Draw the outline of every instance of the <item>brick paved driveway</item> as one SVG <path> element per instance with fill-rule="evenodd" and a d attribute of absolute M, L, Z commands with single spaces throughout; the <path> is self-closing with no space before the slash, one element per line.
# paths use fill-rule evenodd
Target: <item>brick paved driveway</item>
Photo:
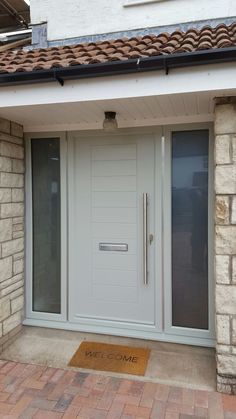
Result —
<path fill-rule="evenodd" d="M 164 385 L 132 380 L 125 380 L 108 376 L 95 374 L 89 374 L 72 370 L 65 370 L 12 362 L 0 361 L 0 418 L 9 419 L 21 418 L 26 419 L 32 418 L 39 419 L 73 419 L 77 418 L 86 419 L 101 419 L 105 418 L 112 419 L 152 418 L 159 419 L 198 419 L 202 418 L 219 419 L 236 419 L 236 396 L 221 395 L 214 392 L 209 392 L 171 387 Z"/>

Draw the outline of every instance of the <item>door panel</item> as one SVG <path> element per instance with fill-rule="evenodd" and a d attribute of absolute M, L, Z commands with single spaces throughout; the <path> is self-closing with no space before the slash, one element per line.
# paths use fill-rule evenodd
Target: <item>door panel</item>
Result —
<path fill-rule="evenodd" d="M 148 232 L 154 233 L 154 139 L 150 136 L 139 138 L 132 136 L 120 137 L 116 136 L 112 140 L 95 138 L 77 139 L 70 140 L 70 152 L 73 157 L 69 173 L 70 196 L 69 198 L 71 219 L 70 226 L 69 270 L 70 296 L 70 321 L 78 321 L 82 318 L 94 318 L 103 320 L 145 324 L 154 324 L 155 320 L 154 299 L 154 246 L 148 244 L 148 254 L 149 268 L 148 285 L 144 285 L 143 278 L 143 244 L 142 227 L 143 219 L 142 196 L 144 192 L 148 193 L 149 202 L 148 209 Z M 99 243 L 128 244 L 128 251 L 104 251 L 99 248 Z"/>

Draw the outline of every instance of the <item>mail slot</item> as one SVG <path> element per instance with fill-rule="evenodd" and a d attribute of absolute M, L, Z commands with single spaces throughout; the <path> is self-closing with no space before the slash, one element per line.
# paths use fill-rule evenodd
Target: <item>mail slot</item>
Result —
<path fill-rule="evenodd" d="M 104 251 L 116 251 L 127 252 L 128 250 L 128 244 L 122 243 L 99 243 L 99 250 Z"/>

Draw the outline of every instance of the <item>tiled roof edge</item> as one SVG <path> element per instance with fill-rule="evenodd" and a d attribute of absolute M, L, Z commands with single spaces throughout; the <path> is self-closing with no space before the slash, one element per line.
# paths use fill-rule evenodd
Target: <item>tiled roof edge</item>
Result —
<path fill-rule="evenodd" d="M 176 30 L 180 30 L 184 32 L 188 30 L 193 28 L 200 29 L 204 26 L 210 26 L 214 28 L 221 24 L 229 25 L 236 22 L 236 16 L 223 18 L 211 19 L 196 21 L 192 21 L 168 25 L 136 29 L 124 31 L 106 33 L 94 35 L 89 35 L 77 37 L 62 39 L 47 41 L 47 45 L 44 38 L 44 46 L 36 43 L 32 45 L 26 49 L 34 49 L 44 47 L 53 47 L 69 45 L 74 45 L 82 43 L 98 42 L 102 42 L 108 40 L 124 38 L 125 37 L 130 38 L 138 36 L 143 36 L 152 34 L 154 35 L 158 35 L 164 32 L 172 33 Z M 45 32 L 45 22 L 41 25 L 34 25 L 32 28 L 33 32 L 39 30 L 42 25 Z"/>

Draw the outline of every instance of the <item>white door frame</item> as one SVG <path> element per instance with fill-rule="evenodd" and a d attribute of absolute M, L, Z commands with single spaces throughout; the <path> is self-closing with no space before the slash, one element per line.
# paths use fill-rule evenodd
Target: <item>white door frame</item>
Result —
<path fill-rule="evenodd" d="M 72 330 L 79 330 L 85 332 L 101 333 L 149 339 L 204 346 L 215 346 L 214 331 L 214 286 L 213 263 L 213 225 L 214 221 L 213 200 L 213 157 L 212 124 L 205 123 L 170 126 L 164 128 L 156 127 L 141 129 L 120 129 L 117 134 L 135 135 L 152 134 L 155 138 L 155 211 L 155 242 L 156 308 L 155 326 L 148 326 L 145 331 L 141 325 L 120 325 L 116 323 L 116 327 L 108 327 L 100 322 L 95 321 L 91 324 L 85 320 L 78 324 L 68 322 L 68 271 L 67 267 L 68 237 L 69 232 L 67 228 L 68 224 L 67 212 L 68 188 L 68 177 L 67 168 L 70 164 L 70 154 L 67 162 L 67 137 L 67 133 L 35 133 L 26 135 L 26 249 L 26 318 L 23 324 Z M 195 129 L 209 129 L 210 135 L 209 170 L 209 264 L 209 331 L 181 328 L 171 326 L 171 312 L 167 310 L 171 305 L 170 249 L 171 240 L 164 239 L 164 234 L 171 238 L 170 211 L 170 196 L 171 192 L 170 173 L 171 162 L 169 158 L 170 154 L 170 134 L 171 130 L 179 131 Z M 61 304 L 62 310 L 61 314 L 41 313 L 32 311 L 32 207 L 31 154 L 30 139 L 34 138 L 60 138 L 61 152 L 61 251 L 62 258 L 61 263 L 62 274 L 61 279 L 61 291 L 62 299 Z M 79 132 L 75 133 L 80 137 L 91 136 L 104 136 L 104 132 L 100 131 L 90 132 Z M 165 192 L 169 186 L 169 195 Z M 161 304 L 164 298 L 166 304 Z"/>

